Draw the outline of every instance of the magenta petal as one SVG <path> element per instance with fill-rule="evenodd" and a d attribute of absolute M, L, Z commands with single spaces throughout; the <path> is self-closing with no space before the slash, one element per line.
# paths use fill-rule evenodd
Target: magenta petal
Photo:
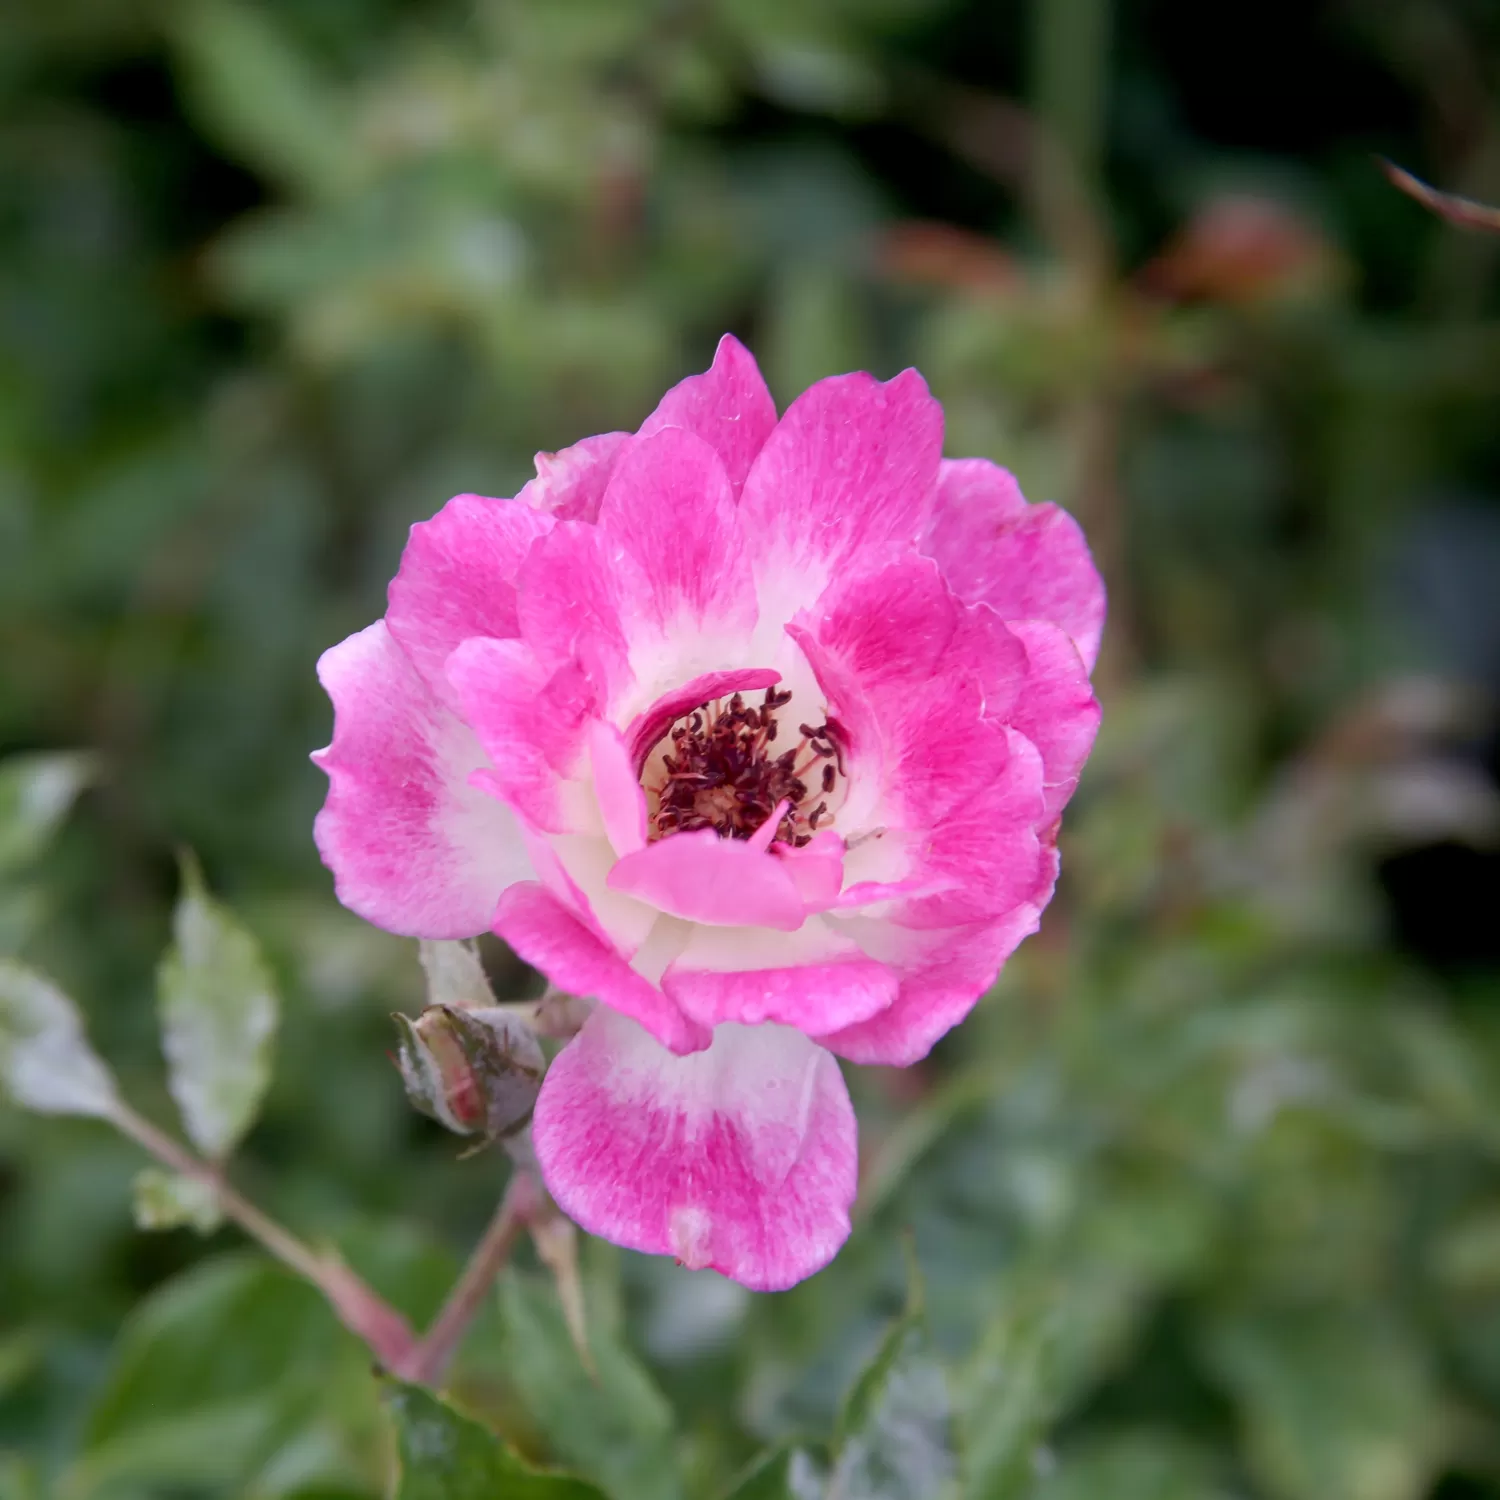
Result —
<path fill-rule="evenodd" d="M 899 977 L 885 965 L 870 958 L 852 957 L 835 961 L 787 967 L 737 971 L 695 970 L 679 959 L 663 975 L 662 988 L 690 1017 L 709 1027 L 728 1022 L 755 1024 L 769 1021 L 792 1025 L 810 1036 L 819 1037 L 863 1021 L 890 1006 L 898 995 Z"/>
<path fill-rule="evenodd" d="M 793 402 L 762 449 L 745 484 L 741 505 L 745 532 L 756 552 L 763 606 L 783 620 L 814 598 L 828 580 L 862 554 L 880 555 L 893 544 L 913 546 L 928 520 L 935 495 L 943 432 L 942 411 L 917 373 L 910 369 L 884 385 L 864 373 L 833 377 L 815 384 Z"/>
<path fill-rule="evenodd" d="M 447 675 L 460 706 L 494 764 L 483 774 L 481 783 L 506 800 L 538 829 L 558 833 L 578 827 L 586 815 L 576 802 L 582 790 L 574 787 L 571 801 L 564 780 L 581 766 L 592 703 L 576 669 L 566 666 L 553 673 L 540 664 L 522 641 L 476 638 L 463 642 L 448 660 Z"/>
<path fill-rule="evenodd" d="M 620 454 L 632 434 L 612 432 L 588 438 L 555 453 L 540 452 L 535 455 L 536 478 L 523 487 L 516 497 L 518 501 L 538 511 L 552 515 L 556 520 L 575 520 L 592 524 L 597 518 L 601 500 Z"/>
<path fill-rule="evenodd" d="M 849 730 L 850 792 L 838 826 L 849 844 L 845 875 L 855 884 L 886 886 L 914 880 L 927 895 L 907 898 L 897 919 L 920 926 L 949 927 L 1001 916 L 1010 906 L 1034 898 L 1042 853 L 1037 830 L 1047 819 L 1042 760 L 1026 736 L 985 716 L 986 644 L 930 559 L 910 555 L 870 573 L 850 573 L 788 627 L 813 666 L 835 716 Z M 901 863 L 865 866 L 865 854 L 904 853 Z M 1009 644 L 1024 669 L 1025 651 L 1017 638 Z"/>
<path fill-rule="evenodd" d="M 697 435 L 718 452 L 735 493 L 739 492 L 757 454 L 777 422 L 774 403 L 751 353 L 728 333 L 721 338 L 712 365 L 706 373 L 686 378 L 671 389 L 639 430 L 642 438 L 668 427 L 682 428 Z"/>
<path fill-rule="evenodd" d="M 405 935 L 441 939 L 470 937 L 487 929 L 500 894 L 515 881 L 533 878 L 516 819 L 505 806 L 467 784 L 471 773 L 486 762 L 478 740 L 430 691 L 381 621 L 323 653 L 317 672 L 335 707 L 333 743 L 313 757 L 330 778 L 328 797 L 315 823 L 315 839 L 343 904 L 378 926 Z"/>
<path fill-rule="evenodd" d="M 588 927 L 539 884 L 527 881 L 507 889 L 494 914 L 493 929 L 525 960 L 567 993 L 594 998 L 645 1028 L 664 1047 L 676 1053 L 688 1053 L 709 1046 L 710 1032 L 685 1016 L 677 1005 L 633 970 L 607 942 Z"/>
<path fill-rule="evenodd" d="M 616 854 L 626 855 L 644 847 L 647 841 L 647 807 L 645 795 L 624 740 L 613 727 L 597 720 L 589 730 L 589 744 L 595 789 L 607 837 Z"/>
<path fill-rule="evenodd" d="M 757 605 L 730 483 L 719 455 L 702 439 L 683 429 L 670 427 L 633 441 L 616 466 L 599 513 L 600 545 L 617 568 L 624 557 L 634 566 L 620 577 L 623 615 L 632 636 L 641 623 L 673 636 L 715 629 L 746 637 L 756 622 Z"/>
<path fill-rule="evenodd" d="M 1049 880 L 1039 892 L 1036 900 L 1018 905 L 996 921 L 965 928 L 953 928 L 922 935 L 923 948 L 906 964 L 891 963 L 901 970 L 901 985 L 895 1001 L 884 1011 L 820 1038 L 821 1043 L 848 1060 L 865 1065 L 909 1066 L 925 1057 L 939 1038 L 964 1019 L 995 980 L 1002 964 L 1025 937 L 1036 931 L 1051 888 Z M 1055 879 L 1056 859 L 1053 852 L 1050 872 Z"/>
<path fill-rule="evenodd" d="M 536 1106 L 532 1135 L 545 1184 L 564 1211 L 585 1229 L 628 1248 L 673 1256 L 691 1268 L 710 1267 L 754 1290 L 783 1290 L 826 1266 L 846 1239 L 857 1182 L 856 1123 L 836 1061 L 794 1028 L 721 1026 L 707 1051 L 675 1057 L 626 1018 L 601 1007 L 553 1063 Z"/>
<path fill-rule="evenodd" d="M 729 696 L 736 692 L 749 693 L 772 687 L 781 680 L 781 674 L 776 670 L 751 668 L 703 674 L 661 697 L 631 722 L 626 732 L 626 739 L 635 763 L 640 764 L 677 718 L 716 698 Z"/>
<path fill-rule="evenodd" d="M 597 526 L 580 522 L 561 522 L 532 548 L 518 578 L 518 613 L 522 635 L 540 661 L 556 666 L 572 661 L 582 668 L 606 704 L 633 682 L 622 618 L 626 567 L 622 559 L 609 556 L 601 544 Z M 634 592 L 643 587 L 637 579 L 631 585 Z"/>
<path fill-rule="evenodd" d="M 1098 651 L 1105 612 L 1104 587 L 1079 526 L 1068 514 L 1052 504 L 1028 505 L 1011 473 L 984 459 L 947 460 L 941 464 L 937 500 L 922 549 L 937 560 L 955 593 L 967 603 L 988 603 L 1004 620 L 1039 619 L 1051 621 L 1071 635 L 1087 668 L 1092 670 Z"/>
<path fill-rule="evenodd" d="M 1069 800 L 1097 735 L 1101 710 L 1090 685 L 1088 673 L 1072 639 L 1059 627 L 1040 620 L 1012 621 L 1009 628 L 1025 647 L 1028 669 L 1024 687 L 1008 717 L 1010 723 L 1036 746 L 1042 757 L 1047 814 L 1055 818 Z"/>
<path fill-rule="evenodd" d="M 460 494 L 430 520 L 413 526 L 397 575 L 390 585 L 387 626 L 433 691 L 446 699 L 451 691 L 443 672 L 446 659 L 462 640 L 473 636 L 513 637 L 519 634 L 515 578 L 534 541 L 552 528 L 551 518 L 512 501 Z"/>
<path fill-rule="evenodd" d="M 671 835 L 619 860 L 609 875 L 608 886 L 675 916 L 713 926 L 764 927 L 791 932 L 801 926 L 807 912 L 790 875 L 774 856 L 751 848 L 746 842 L 720 838 L 712 829 L 704 829 Z"/>

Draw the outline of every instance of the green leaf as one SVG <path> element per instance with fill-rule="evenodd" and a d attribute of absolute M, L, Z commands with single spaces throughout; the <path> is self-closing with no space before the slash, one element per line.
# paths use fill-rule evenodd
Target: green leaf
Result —
<path fill-rule="evenodd" d="M 1278 1500 L 1416 1500 L 1426 1494 L 1440 1464 L 1446 1433 L 1431 1374 L 1420 1346 L 1374 1310 L 1254 1310 L 1211 1326 L 1204 1348 L 1211 1365 L 1237 1400 L 1250 1466 L 1268 1494 Z"/>
<path fill-rule="evenodd" d="M 489 1432 L 420 1388 L 395 1385 L 389 1394 L 389 1406 L 396 1423 L 402 1471 L 396 1500 L 606 1500 L 604 1493 L 582 1479 L 532 1469 Z"/>
<path fill-rule="evenodd" d="M 71 1000 L 39 973 L 11 960 L 0 960 L 0 1085 L 19 1106 L 42 1113 L 69 1114 L 107 1118 L 115 1111 L 118 1100 L 114 1079 L 88 1043 L 78 1011 Z"/>
<path fill-rule="evenodd" d="M 0 1500 L 43 1500 L 46 1494 L 38 1464 L 19 1454 L 0 1451 Z"/>
<path fill-rule="evenodd" d="M 149 1166 L 136 1175 L 133 1185 L 133 1206 L 135 1223 L 140 1230 L 161 1231 L 189 1227 L 204 1235 L 211 1233 L 222 1223 L 222 1215 L 216 1194 L 211 1186 L 198 1179 Z"/>
<path fill-rule="evenodd" d="M 271 1053 L 280 1007 L 257 941 L 228 910 L 207 894 L 197 864 L 187 857 L 183 863 L 183 891 L 174 916 L 174 943 L 162 961 L 158 976 L 159 1009 L 171 1090 L 189 1136 L 206 1155 L 220 1161 L 234 1148 L 254 1119 L 270 1077 Z"/>
<path fill-rule="evenodd" d="M 964 1492 L 969 1500 L 1019 1500 L 1030 1495 L 1037 1468 L 1037 1454 L 1057 1406 L 1063 1340 L 1056 1294 L 1033 1278 L 1022 1277 L 986 1327 L 962 1378 L 962 1429 L 965 1476 Z"/>
<path fill-rule="evenodd" d="M 886 1336 L 876 1354 L 855 1383 L 840 1415 L 834 1470 L 827 1489 L 827 1500 L 933 1500 L 947 1492 L 956 1472 L 949 1391 L 944 1370 L 930 1350 L 916 1283 L 911 1305 Z"/>
<path fill-rule="evenodd" d="M 111 1372 L 89 1416 L 82 1453 L 60 1490 L 67 1500 L 113 1500 L 117 1495 L 220 1487 L 235 1494 L 275 1495 L 309 1482 L 308 1467 L 323 1481 L 374 1488 L 381 1477 L 380 1410 L 366 1349 L 341 1331 L 317 1291 L 279 1268 L 248 1255 L 214 1258 L 165 1283 L 138 1307 L 118 1340 Z M 299 1474 L 288 1475 L 289 1457 L 303 1452 Z"/>
<path fill-rule="evenodd" d="M 826 1480 L 812 1456 L 802 1447 L 791 1447 L 773 1451 L 758 1458 L 738 1478 L 721 1500 L 824 1500 Z"/>
<path fill-rule="evenodd" d="M 680 1493 L 671 1409 L 635 1357 L 594 1316 L 588 1323 L 589 1341 L 597 1372 L 591 1377 L 575 1349 L 555 1290 L 543 1279 L 509 1272 L 500 1279 L 500 1297 L 504 1328 L 503 1359 L 516 1374 L 514 1392 L 544 1435 L 554 1456 L 608 1491 L 615 1500 L 669 1500 Z"/>
<path fill-rule="evenodd" d="M 180 70 L 193 104 L 226 144 L 253 165 L 286 185 L 319 195 L 339 191 L 353 171 L 348 122 L 333 102 L 328 82 L 315 74 L 297 48 L 278 30 L 267 8 L 218 0 L 203 0 L 178 9 L 172 35 Z"/>
<path fill-rule="evenodd" d="M 0 873 L 7 873 L 40 854 L 80 792 L 98 777 L 98 758 L 83 752 L 19 754 L 0 763 Z"/>
<path fill-rule="evenodd" d="M 1065 1452 L 1045 1479 L 1032 1492 L 1035 1500 L 1228 1500 L 1229 1492 L 1218 1484 L 1212 1457 L 1174 1434 L 1134 1431 L 1094 1439 L 1078 1453 Z"/>

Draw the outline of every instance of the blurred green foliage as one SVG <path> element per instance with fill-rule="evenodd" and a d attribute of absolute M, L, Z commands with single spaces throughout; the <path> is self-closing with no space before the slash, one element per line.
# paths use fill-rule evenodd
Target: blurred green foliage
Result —
<path fill-rule="evenodd" d="M 247 1189 L 309 1238 L 325 1238 L 411 1318 L 428 1318 L 497 1198 L 503 1169 L 412 1115 L 390 1063 L 387 1012 L 421 993 L 415 950 L 339 911 L 309 841 L 323 782 L 304 757 L 327 733 L 315 655 L 380 612 L 406 527 L 459 490 L 513 494 L 534 451 L 637 422 L 728 326 L 752 343 L 782 401 L 827 372 L 918 364 L 948 409 L 950 454 L 990 454 L 1083 519 L 1112 585 L 1103 736 L 1064 831 L 1065 887 L 991 999 L 921 1067 L 854 1074 L 866 1174 L 854 1239 L 831 1270 L 777 1298 L 590 1243 L 582 1267 L 597 1380 L 578 1364 L 550 1278 L 523 1253 L 465 1347 L 448 1412 L 416 1393 L 384 1393 L 316 1295 L 221 1232 L 137 1235 L 129 1204 L 140 1155 L 97 1123 L 0 1115 L 0 1498 L 366 1500 L 384 1494 L 405 1443 L 405 1497 L 487 1494 L 850 1500 L 957 1492 L 969 1500 L 1470 1500 L 1500 1496 L 1500 818 L 1469 696 L 1500 685 L 1499 342 L 1491 241 L 1460 236 L 1393 191 L 1368 160 L 1379 149 L 1445 187 L 1500 201 L 1500 21 L 1473 0 L 1365 0 L 1229 9 L 1165 0 L 421 0 L 56 0 L 10 7 L 0 40 L 0 749 L 86 754 L 0 768 L 0 947 L 48 971 L 87 1008 L 94 1041 L 150 1115 L 172 1117 L 151 999 L 185 843 L 259 936 L 285 1000 L 274 1080 L 237 1172 Z M 445 1443 L 471 1451 L 488 1489 L 444 1477 Z M 927 1285 L 924 1313 L 907 1314 L 906 1239 Z M 535 983 L 498 950 L 488 955 L 503 995 Z"/>

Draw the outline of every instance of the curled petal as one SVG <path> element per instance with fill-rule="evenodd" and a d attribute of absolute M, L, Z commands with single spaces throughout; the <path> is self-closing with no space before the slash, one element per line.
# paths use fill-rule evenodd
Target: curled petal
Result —
<path fill-rule="evenodd" d="M 633 1249 L 671 1255 L 692 1268 L 711 1267 L 755 1290 L 783 1290 L 824 1267 L 846 1239 L 857 1174 L 856 1125 L 835 1059 L 798 1031 L 782 1026 L 720 1026 L 709 1049 L 689 1056 L 674 1056 L 624 1016 L 600 1007 L 549 1069 L 534 1116 L 534 1141 L 544 1180 L 561 1207 L 585 1229 Z"/>
<path fill-rule="evenodd" d="M 1105 612 L 1104 587 L 1080 528 L 1073 518 L 1053 504 L 1027 504 L 1012 474 L 985 459 L 946 460 L 941 465 L 936 504 L 921 548 L 937 560 L 954 592 L 967 603 L 988 603 L 1005 620 L 1042 619 L 1058 625 L 1071 637 L 1090 672 L 1097 656 Z"/>
<path fill-rule="evenodd" d="M 622 432 L 613 432 L 587 438 L 556 453 L 540 452 L 535 455 L 536 478 L 523 487 L 516 497 L 519 502 L 562 521 L 579 521 L 591 524 L 596 521 L 603 495 L 620 454 L 632 435 Z"/>
<path fill-rule="evenodd" d="M 501 893 L 515 881 L 533 878 L 517 821 L 505 806 L 468 784 L 470 775 L 487 762 L 474 734 L 432 694 L 381 621 L 323 653 L 317 672 L 336 709 L 333 742 L 313 757 L 331 779 L 327 800 L 315 823 L 315 839 L 343 904 L 378 926 L 399 934 L 437 939 L 468 938 L 487 929 Z"/>
<path fill-rule="evenodd" d="M 762 927 L 791 932 L 801 925 L 807 912 L 794 880 L 778 859 L 741 841 L 722 839 L 710 828 L 672 835 L 622 858 L 609 874 L 608 886 L 675 916 L 714 926 Z"/>
<path fill-rule="evenodd" d="M 716 698 L 729 696 L 736 692 L 748 693 L 772 687 L 782 679 L 777 670 L 762 668 L 747 668 L 706 673 L 663 695 L 632 720 L 626 732 L 626 739 L 635 762 L 639 764 L 677 718 Z"/>

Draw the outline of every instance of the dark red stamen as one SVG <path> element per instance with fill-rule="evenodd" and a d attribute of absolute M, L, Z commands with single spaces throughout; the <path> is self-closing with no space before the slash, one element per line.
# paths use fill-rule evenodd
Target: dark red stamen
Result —
<path fill-rule="evenodd" d="M 741 693 L 707 703 L 676 722 L 657 746 L 670 748 L 661 757 L 659 782 L 648 769 L 647 790 L 652 796 L 649 836 L 653 841 L 674 833 L 710 828 L 725 838 L 749 839 L 781 801 L 789 804 L 775 837 L 797 847 L 805 846 L 828 810 L 824 800 L 810 814 L 802 809 L 811 789 L 802 776 L 821 759 L 842 758 L 832 724 L 800 725 L 801 743 L 774 757 L 765 748 L 777 738 L 777 711 L 791 700 L 790 690 L 769 689 L 759 708 L 747 706 Z M 834 791 L 838 775 L 833 764 L 824 763 L 817 781 L 824 796 Z"/>

